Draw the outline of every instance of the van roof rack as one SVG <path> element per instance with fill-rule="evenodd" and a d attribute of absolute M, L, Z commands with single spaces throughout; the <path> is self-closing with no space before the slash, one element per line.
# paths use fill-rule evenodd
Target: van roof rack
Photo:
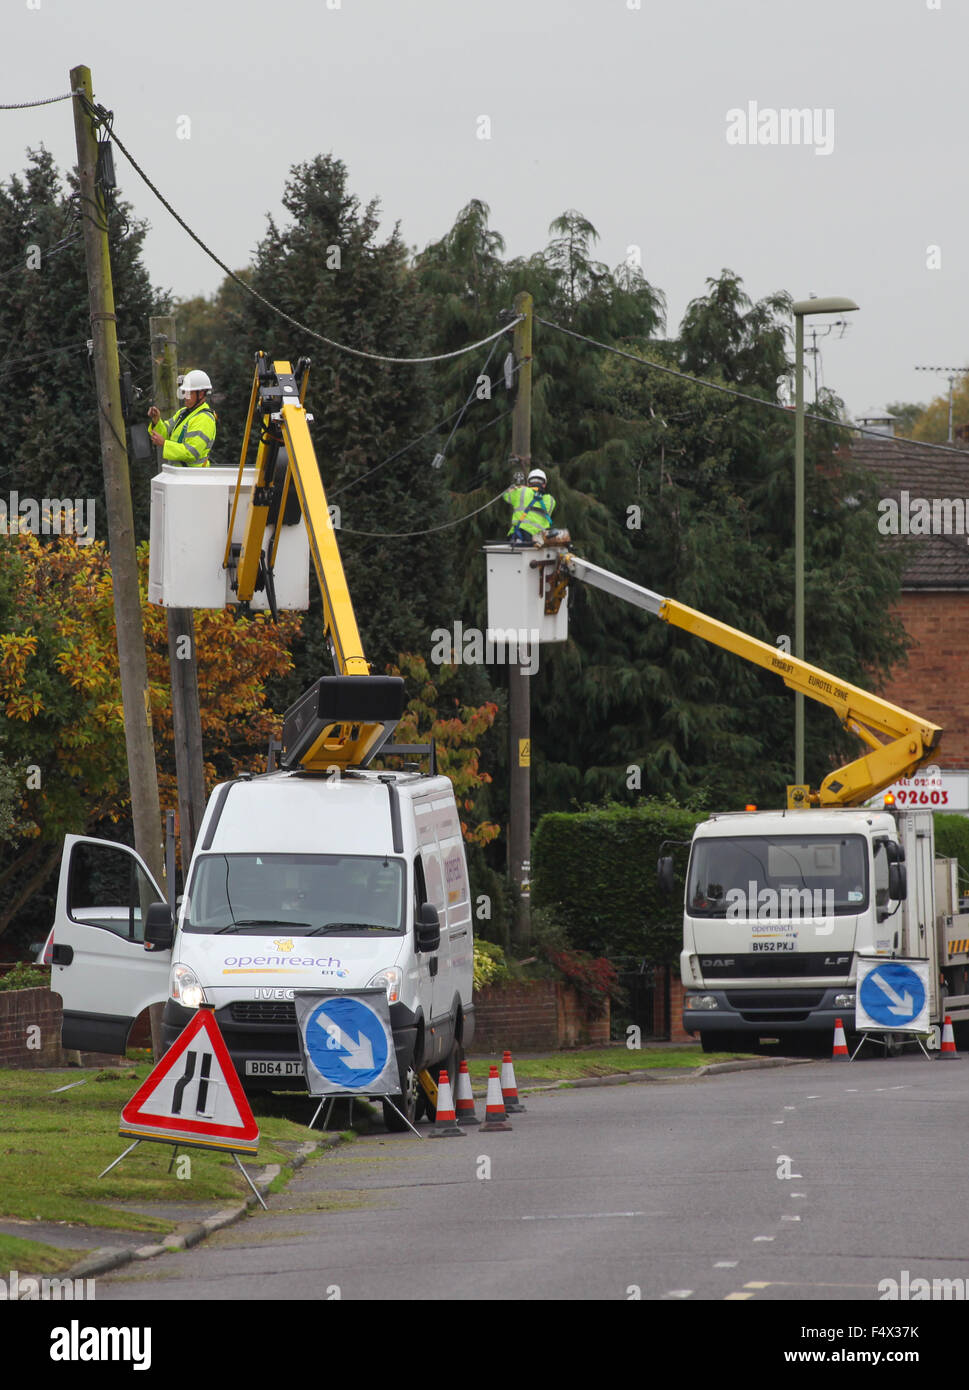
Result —
<path fill-rule="evenodd" d="M 433 740 L 429 743 L 415 744 L 394 744 L 388 743 L 382 744 L 374 760 L 383 759 L 389 756 L 412 757 L 429 757 L 431 775 L 437 775 L 437 766 L 436 745 Z"/>

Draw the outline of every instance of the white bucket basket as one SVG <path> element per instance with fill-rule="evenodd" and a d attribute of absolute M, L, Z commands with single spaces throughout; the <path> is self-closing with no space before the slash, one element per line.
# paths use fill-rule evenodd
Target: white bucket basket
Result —
<path fill-rule="evenodd" d="M 223 568 L 226 537 L 238 469 L 232 467 L 186 468 L 166 464 L 151 484 L 150 554 L 148 596 L 151 603 L 174 608 L 222 608 L 239 601 L 229 586 L 229 571 Z M 309 541 L 303 520 L 297 525 L 283 527 L 274 570 L 276 600 L 279 610 L 307 610 L 309 601 Z M 241 543 L 255 469 L 245 469 L 232 540 Z M 252 595 L 251 608 L 258 611 L 269 608 L 265 590 Z"/>
<path fill-rule="evenodd" d="M 566 641 L 568 636 L 568 591 L 564 593 L 557 613 L 545 614 L 546 595 L 553 571 L 562 552 L 557 548 L 543 548 L 498 544 L 484 547 L 487 563 L 488 641 L 497 641 L 503 632 L 527 633 L 529 642 L 536 639 L 541 643 Z"/>

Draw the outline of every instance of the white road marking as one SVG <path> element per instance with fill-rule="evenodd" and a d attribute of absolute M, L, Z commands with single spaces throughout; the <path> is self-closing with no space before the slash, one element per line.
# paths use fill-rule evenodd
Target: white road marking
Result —
<path fill-rule="evenodd" d="M 754 1294 L 747 1292 L 733 1292 L 727 1295 L 726 1294 L 724 1301 L 739 1301 L 748 1300 L 752 1298 Z"/>
<path fill-rule="evenodd" d="M 520 1217 L 522 1221 L 535 1220 L 578 1219 L 604 1219 L 625 1217 L 642 1216 L 649 1215 L 644 1211 L 622 1211 L 624 1212 L 547 1214 L 537 1215 L 527 1215 Z"/>
<path fill-rule="evenodd" d="M 753 1238 L 753 1242 L 770 1242 L 774 1241 L 775 1237 L 771 1236 L 758 1236 Z"/>
<path fill-rule="evenodd" d="M 716 1261 L 713 1267 L 716 1268 L 736 1268 L 739 1261 Z"/>
<path fill-rule="evenodd" d="M 781 1216 L 781 1221 L 792 1221 L 799 1222 L 801 1219 L 799 1215 L 793 1214 L 785 1214 Z"/>
<path fill-rule="evenodd" d="M 690 1297 L 694 1291 L 690 1289 L 685 1289 L 681 1290 L 675 1290 L 667 1291 L 666 1297 L 682 1299 Z"/>

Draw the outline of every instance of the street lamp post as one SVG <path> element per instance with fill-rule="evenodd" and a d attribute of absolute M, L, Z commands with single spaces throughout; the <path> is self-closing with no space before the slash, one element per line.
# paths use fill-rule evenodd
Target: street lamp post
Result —
<path fill-rule="evenodd" d="M 804 444 L 804 318 L 808 315 L 839 313 L 857 310 L 859 306 L 853 300 L 843 297 L 826 297 L 793 302 L 792 309 L 795 319 L 795 632 L 794 655 L 803 661 L 804 653 L 805 471 Z M 805 783 L 804 744 L 804 695 L 798 691 L 795 695 L 795 783 L 802 788 Z"/>

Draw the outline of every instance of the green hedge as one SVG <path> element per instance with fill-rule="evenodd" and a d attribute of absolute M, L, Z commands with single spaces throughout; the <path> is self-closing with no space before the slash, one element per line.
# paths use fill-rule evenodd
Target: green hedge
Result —
<path fill-rule="evenodd" d="M 935 822 L 935 847 L 937 855 L 958 860 L 960 869 L 960 891 L 966 891 L 965 886 L 969 879 L 969 818 L 961 815 L 936 813 L 934 818 Z"/>
<path fill-rule="evenodd" d="M 548 907 L 564 926 L 574 947 L 614 959 L 624 956 L 667 964 L 677 959 L 682 939 L 682 884 L 687 858 L 687 847 L 671 847 L 677 871 L 677 887 L 670 898 L 658 892 L 656 868 L 663 840 L 690 840 L 696 825 L 706 818 L 706 813 L 688 811 L 661 803 L 645 803 L 639 807 L 610 806 L 582 812 L 549 814 L 541 818 L 532 840 L 532 902 L 538 907 Z"/>

